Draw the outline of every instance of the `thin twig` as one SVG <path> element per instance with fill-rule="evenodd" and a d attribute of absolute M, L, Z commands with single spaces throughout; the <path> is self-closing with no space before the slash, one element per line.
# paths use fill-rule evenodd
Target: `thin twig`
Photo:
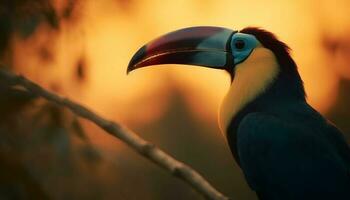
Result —
<path fill-rule="evenodd" d="M 27 90 L 33 93 L 59 105 L 64 106 L 71 110 L 75 114 L 90 121 L 91 121 L 111 135 L 118 138 L 141 155 L 153 162 L 157 165 L 165 169 L 175 176 L 186 182 L 207 199 L 220 200 L 226 200 L 230 199 L 219 192 L 197 172 L 187 165 L 175 159 L 153 144 L 143 139 L 132 131 L 125 127 L 112 121 L 107 120 L 94 113 L 87 108 L 66 98 L 65 98 L 46 90 L 37 84 L 20 75 L 16 75 L 10 72 L 0 69 L 0 80 L 2 79 L 12 85 L 19 85 L 23 87 Z"/>

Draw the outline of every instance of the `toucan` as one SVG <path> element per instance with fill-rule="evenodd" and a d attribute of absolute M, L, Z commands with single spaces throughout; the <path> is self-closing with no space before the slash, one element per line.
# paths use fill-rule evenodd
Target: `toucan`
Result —
<path fill-rule="evenodd" d="M 186 28 L 174 31 L 159 37 L 140 48 L 134 55 L 128 65 L 127 72 L 146 66 L 168 64 L 193 65 L 225 70 L 230 74 L 231 78 L 230 88 L 221 105 L 219 113 L 219 126 L 226 139 L 235 160 L 242 170 L 245 178 L 251 189 L 255 191 L 260 200 L 350 200 L 350 149 L 341 131 L 307 103 L 303 82 L 298 72 L 296 64 L 290 54 L 290 48 L 272 33 L 258 27 L 248 27 L 238 31 L 221 27 L 202 26 Z"/>

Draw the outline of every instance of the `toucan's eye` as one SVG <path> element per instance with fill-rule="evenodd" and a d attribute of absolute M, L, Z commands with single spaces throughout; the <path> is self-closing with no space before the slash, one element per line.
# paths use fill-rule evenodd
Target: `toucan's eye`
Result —
<path fill-rule="evenodd" d="M 257 46 L 258 48 L 259 43 L 255 36 L 253 35 L 242 33 L 238 32 L 233 35 L 232 38 L 230 45 L 232 51 L 232 55 L 234 59 L 234 64 L 236 64 L 236 65 L 244 61 Z"/>
<path fill-rule="evenodd" d="M 234 44 L 236 49 L 240 50 L 244 48 L 245 46 L 245 42 L 243 40 L 239 39 L 240 40 L 236 40 Z"/>

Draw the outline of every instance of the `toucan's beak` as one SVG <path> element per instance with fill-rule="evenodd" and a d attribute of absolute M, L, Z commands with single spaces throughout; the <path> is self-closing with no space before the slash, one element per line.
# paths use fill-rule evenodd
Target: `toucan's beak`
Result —
<path fill-rule="evenodd" d="M 154 65 L 165 64 L 182 64 L 195 65 L 220 69 L 228 69 L 229 66 L 233 67 L 233 60 L 230 48 L 230 41 L 233 35 L 236 31 L 224 28 L 203 26 L 204 27 L 193 27 L 182 29 L 169 33 L 158 38 L 145 45 L 137 51 L 132 58 L 128 66 L 127 73 L 138 68 Z"/>

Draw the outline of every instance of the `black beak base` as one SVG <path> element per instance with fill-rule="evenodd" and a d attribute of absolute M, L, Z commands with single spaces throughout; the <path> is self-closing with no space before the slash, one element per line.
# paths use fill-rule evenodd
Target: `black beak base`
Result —
<path fill-rule="evenodd" d="M 228 67 L 233 65 L 233 59 L 230 48 L 230 41 L 235 31 L 229 29 L 218 27 L 203 26 L 201 27 L 192 27 L 178 30 L 162 36 L 152 41 L 145 45 L 136 52 L 129 63 L 127 70 L 128 73 L 133 70 L 151 65 L 170 64 L 180 64 L 195 65 L 219 69 L 227 69 Z"/>

